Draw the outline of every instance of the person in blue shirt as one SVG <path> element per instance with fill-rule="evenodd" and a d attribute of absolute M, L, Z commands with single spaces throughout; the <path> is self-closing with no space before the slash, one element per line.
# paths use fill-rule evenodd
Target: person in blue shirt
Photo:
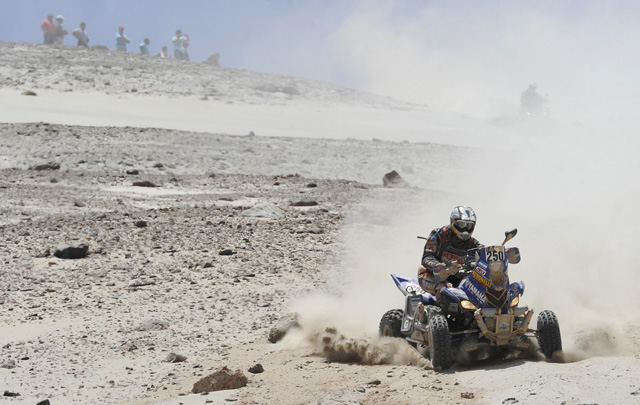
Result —
<path fill-rule="evenodd" d="M 174 58 L 180 60 L 189 60 L 188 54 L 186 49 L 189 44 L 189 39 L 188 35 L 182 33 L 181 30 L 177 30 L 175 35 L 172 39 L 174 50 Z"/>
<path fill-rule="evenodd" d="M 130 41 L 126 35 L 124 33 L 124 26 L 121 25 L 117 34 L 116 35 L 116 49 L 120 51 L 126 52 L 127 50 L 127 44 L 131 42 Z"/>
<path fill-rule="evenodd" d="M 140 53 L 140 54 L 144 55 L 148 55 L 150 54 L 149 52 L 148 45 L 150 44 L 150 40 L 147 38 L 145 38 L 143 42 L 139 45 Z"/>

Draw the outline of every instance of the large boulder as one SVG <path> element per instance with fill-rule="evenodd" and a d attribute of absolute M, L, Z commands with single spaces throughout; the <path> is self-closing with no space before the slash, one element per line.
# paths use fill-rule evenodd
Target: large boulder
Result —
<path fill-rule="evenodd" d="M 192 390 L 193 393 L 202 393 L 225 390 L 237 389 L 246 386 L 248 382 L 248 379 L 239 369 L 232 373 L 226 365 L 211 374 L 203 378 L 195 383 Z"/>
<path fill-rule="evenodd" d="M 75 259 L 82 258 L 86 257 L 89 247 L 88 243 L 80 243 L 73 245 L 58 245 L 53 255 L 62 259 Z"/>
<path fill-rule="evenodd" d="M 403 188 L 408 187 L 408 183 L 394 170 L 385 174 L 383 177 L 383 186 L 387 188 Z"/>
<path fill-rule="evenodd" d="M 280 318 L 276 324 L 270 331 L 268 338 L 269 342 L 276 343 L 282 339 L 287 333 L 290 329 L 295 328 L 299 328 L 300 326 L 297 313 L 290 313 Z"/>

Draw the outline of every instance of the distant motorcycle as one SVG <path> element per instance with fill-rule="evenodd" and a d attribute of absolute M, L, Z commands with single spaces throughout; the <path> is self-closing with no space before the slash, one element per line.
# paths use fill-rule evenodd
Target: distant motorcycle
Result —
<path fill-rule="evenodd" d="M 442 287 L 434 296 L 424 291 L 416 280 L 391 274 L 396 285 L 405 296 L 405 308 L 391 310 L 385 313 L 379 324 L 379 335 L 403 338 L 416 347 L 423 356 L 430 358 L 433 367 L 440 370 L 449 368 L 457 358 L 467 361 L 481 360 L 504 350 L 527 355 L 533 354 L 536 348 L 530 338 L 537 338 L 539 349 L 547 359 L 563 349 L 558 319 L 552 311 L 546 310 L 539 313 L 536 330 L 528 328 L 534 312 L 526 306 L 518 306 L 524 290 L 524 282 L 509 283 L 508 264 L 520 263 L 520 253 L 517 247 L 506 248 L 504 244 L 516 235 L 517 229 L 505 232 L 505 239 L 502 245 L 486 246 L 469 250 L 464 263 L 450 262 L 446 273 L 463 277 L 458 287 Z"/>
<path fill-rule="evenodd" d="M 524 116 L 546 116 L 548 112 L 545 105 L 548 101 L 548 97 L 544 97 L 537 93 L 537 86 L 534 84 L 530 84 L 528 88 L 522 93 L 520 98 L 521 104 L 521 110 Z"/>

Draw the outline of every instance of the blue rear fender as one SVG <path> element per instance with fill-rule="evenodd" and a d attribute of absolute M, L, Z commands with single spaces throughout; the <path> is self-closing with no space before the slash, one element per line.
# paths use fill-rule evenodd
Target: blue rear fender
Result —
<path fill-rule="evenodd" d="M 390 274 L 395 283 L 398 289 L 406 296 L 412 294 L 421 294 L 423 298 L 422 302 L 426 305 L 434 305 L 436 300 L 434 296 L 428 293 L 421 288 L 418 281 L 414 279 L 408 278 L 394 274 Z"/>

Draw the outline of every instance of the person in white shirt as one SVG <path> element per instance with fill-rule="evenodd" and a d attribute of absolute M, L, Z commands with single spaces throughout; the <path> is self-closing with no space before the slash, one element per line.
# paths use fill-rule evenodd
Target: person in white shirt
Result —
<path fill-rule="evenodd" d="M 78 41 L 77 46 L 80 46 L 89 47 L 88 42 L 89 44 L 89 38 L 86 32 L 86 23 L 81 21 L 80 26 L 80 27 L 73 30 L 72 33 L 76 38 Z"/>

